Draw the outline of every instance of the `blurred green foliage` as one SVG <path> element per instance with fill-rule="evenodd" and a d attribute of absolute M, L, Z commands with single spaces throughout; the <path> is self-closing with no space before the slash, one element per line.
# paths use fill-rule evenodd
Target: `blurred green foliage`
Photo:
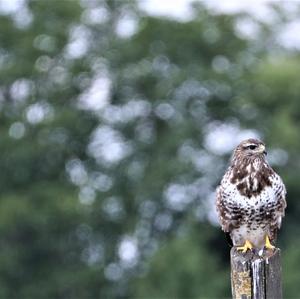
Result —
<path fill-rule="evenodd" d="M 298 232 L 300 207 L 297 203 L 299 193 L 300 141 L 299 137 L 300 113 L 298 70 L 300 66 L 298 50 L 288 50 L 278 43 L 276 30 L 292 20 L 284 9 L 273 4 L 270 8 L 276 21 L 263 23 L 244 13 L 229 15 L 216 14 L 197 1 L 193 6 L 194 18 L 186 22 L 159 17 L 149 17 L 132 1 L 20 1 L 17 9 L 9 11 L 2 10 L 0 17 L 0 237 L 0 298 L 230 298 L 229 250 L 213 212 L 214 190 L 228 164 L 231 149 L 243 134 L 258 134 L 268 145 L 272 165 L 282 176 L 288 189 L 288 209 L 278 245 L 282 248 L 285 298 L 298 297 L 299 261 L 300 257 Z M 258 29 L 254 38 L 240 33 L 239 23 L 250 20 Z"/>

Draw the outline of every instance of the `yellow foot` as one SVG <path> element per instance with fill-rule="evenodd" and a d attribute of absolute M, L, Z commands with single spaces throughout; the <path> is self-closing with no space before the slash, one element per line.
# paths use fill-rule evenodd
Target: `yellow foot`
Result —
<path fill-rule="evenodd" d="M 275 246 L 272 245 L 269 239 L 268 235 L 266 235 L 265 242 L 265 248 L 270 249 L 275 249 Z"/>
<path fill-rule="evenodd" d="M 251 243 L 247 240 L 246 239 L 244 246 L 238 247 L 235 249 L 242 251 L 244 253 L 246 253 L 249 248 L 250 251 L 253 247 Z"/>

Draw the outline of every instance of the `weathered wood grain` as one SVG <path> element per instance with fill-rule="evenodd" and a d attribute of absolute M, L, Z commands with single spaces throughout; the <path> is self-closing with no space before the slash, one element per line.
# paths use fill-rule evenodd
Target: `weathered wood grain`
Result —
<path fill-rule="evenodd" d="M 265 250 L 260 254 L 249 251 L 246 253 L 242 253 L 238 251 L 233 247 L 231 250 L 231 277 L 232 295 L 234 299 L 282 299 L 281 267 L 280 256 L 280 251 L 277 247 L 275 250 Z"/>

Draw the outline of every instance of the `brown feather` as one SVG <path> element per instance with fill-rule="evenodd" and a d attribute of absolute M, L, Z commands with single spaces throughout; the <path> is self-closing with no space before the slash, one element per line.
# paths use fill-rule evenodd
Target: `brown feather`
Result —
<path fill-rule="evenodd" d="M 271 241 L 275 242 L 277 231 L 280 227 L 286 205 L 285 197 L 286 193 L 285 187 L 280 178 L 268 164 L 265 158 L 265 149 L 264 145 L 261 141 L 254 139 L 249 139 L 240 143 L 235 150 L 232 159 L 231 164 L 224 176 L 220 185 L 217 190 L 216 202 L 216 206 L 221 226 L 224 231 L 230 234 L 234 245 L 243 241 L 244 237 L 248 236 L 260 245 L 261 240 L 256 240 L 253 236 L 258 236 L 258 239 L 262 239 L 263 234 L 268 235 Z"/>

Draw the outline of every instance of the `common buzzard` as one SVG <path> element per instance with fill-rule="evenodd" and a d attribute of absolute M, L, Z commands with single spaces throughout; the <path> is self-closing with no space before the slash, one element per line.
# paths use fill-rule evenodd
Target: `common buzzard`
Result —
<path fill-rule="evenodd" d="M 277 231 L 280 227 L 286 206 L 286 189 L 280 177 L 269 165 L 265 158 L 266 152 L 264 143 L 256 139 L 247 139 L 239 144 L 234 151 L 231 163 L 221 182 L 220 186 L 217 189 L 217 196 L 216 205 L 219 218 L 223 231 L 229 234 L 233 244 L 239 250 L 245 252 L 249 249 L 256 248 L 260 249 L 264 247 L 273 250 L 276 239 Z"/>

